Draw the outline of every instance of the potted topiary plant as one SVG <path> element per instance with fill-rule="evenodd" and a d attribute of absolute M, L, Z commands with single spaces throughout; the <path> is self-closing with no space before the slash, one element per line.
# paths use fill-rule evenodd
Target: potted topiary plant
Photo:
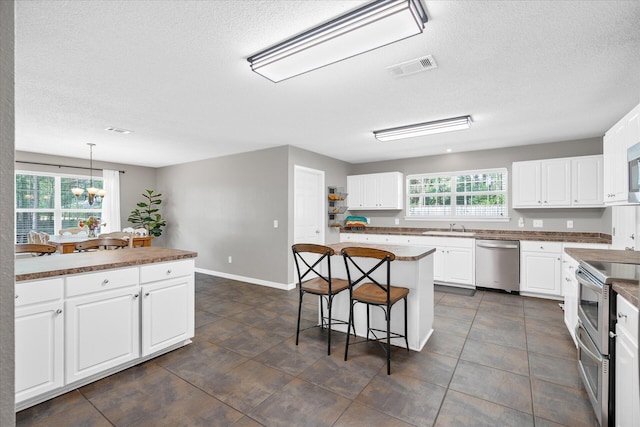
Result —
<path fill-rule="evenodd" d="M 131 223 L 137 228 L 145 228 L 150 236 L 159 237 L 162 233 L 162 227 L 166 226 L 166 221 L 159 212 L 158 206 L 163 202 L 160 198 L 163 194 L 158 194 L 151 190 L 146 190 L 146 194 L 144 193 L 141 195 L 147 200 L 137 203 L 137 208 L 131 211 L 128 220 Z"/>

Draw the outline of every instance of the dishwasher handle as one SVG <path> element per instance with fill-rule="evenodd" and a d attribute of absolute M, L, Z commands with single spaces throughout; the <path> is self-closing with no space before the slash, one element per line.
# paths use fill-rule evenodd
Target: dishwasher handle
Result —
<path fill-rule="evenodd" d="M 492 243 L 477 243 L 477 247 L 488 248 L 512 249 L 518 249 L 518 245 L 516 244 Z"/>

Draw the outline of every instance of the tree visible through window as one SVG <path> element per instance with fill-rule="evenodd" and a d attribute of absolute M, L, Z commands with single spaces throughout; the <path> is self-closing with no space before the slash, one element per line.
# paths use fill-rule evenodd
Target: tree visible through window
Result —
<path fill-rule="evenodd" d="M 501 169 L 415 175 L 407 176 L 408 218 L 463 218 L 494 219 L 507 218 L 507 169 Z"/>
<path fill-rule="evenodd" d="M 77 227 L 78 221 L 87 218 L 92 215 L 100 216 L 102 203 L 97 201 L 91 207 L 83 197 L 76 199 L 70 188 L 78 187 L 86 189 L 90 186 L 90 179 L 84 176 L 78 176 L 25 172 L 17 171 L 16 176 L 16 203 L 16 243 L 26 243 L 29 231 L 34 230 L 54 234 L 61 228 Z M 93 178 L 93 185 L 97 188 L 103 188 L 102 178 Z"/>

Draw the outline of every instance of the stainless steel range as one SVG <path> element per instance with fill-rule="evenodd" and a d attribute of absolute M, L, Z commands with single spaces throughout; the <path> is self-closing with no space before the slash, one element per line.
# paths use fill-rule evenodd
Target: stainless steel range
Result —
<path fill-rule="evenodd" d="M 615 340 L 616 303 L 611 288 L 611 284 L 615 279 L 638 280 L 636 265 L 603 262 L 597 261 L 581 261 L 580 265 L 575 274 L 579 284 L 578 317 L 578 324 L 575 331 L 578 344 L 578 359 L 579 371 L 597 417 L 601 426 L 614 426 L 614 405 L 615 401 L 614 390 L 615 366 Z"/>

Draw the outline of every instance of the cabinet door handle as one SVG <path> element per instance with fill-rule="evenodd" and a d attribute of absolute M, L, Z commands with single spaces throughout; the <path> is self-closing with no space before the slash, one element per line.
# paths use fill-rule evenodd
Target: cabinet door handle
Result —
<path fill-rule="evenodd" d="M 617 317 L 620 319 L 625 318 L 626 320 L 627 316 L 627 315 L 621 312 L 618 312 Z"/>
<path fill-rule="evenodd" d="M 17 293 L 15 296 L 15 299 L 18 299 L 19 297 L 19 296 Z"/>
<path fill-rule="evenodd" d="M 170 270 L 169 268 L 166 273 L 168 275 L 170 275 L 172 272 L 171 268 Z"/>
<path fill-rule="evenodd" d="M 102 283 L 103 286 L 109 283 L 109 279 L 104 279 Z"/>
<path fill-rule="evenodd" d="M 147 297 L 150 295 L 149 291 L 148 293 L 147 291 L 144 296 Z"/>
<path fill-rule="evenodd" d="M 57 309 L 55 313 L 58 315 L 62 314 L 62 309 Z"/>
<path fill-rule="evenodd" d="M 575 203 L 579 202 L 577 201 L 579 200 L 574 200 Z"/>

